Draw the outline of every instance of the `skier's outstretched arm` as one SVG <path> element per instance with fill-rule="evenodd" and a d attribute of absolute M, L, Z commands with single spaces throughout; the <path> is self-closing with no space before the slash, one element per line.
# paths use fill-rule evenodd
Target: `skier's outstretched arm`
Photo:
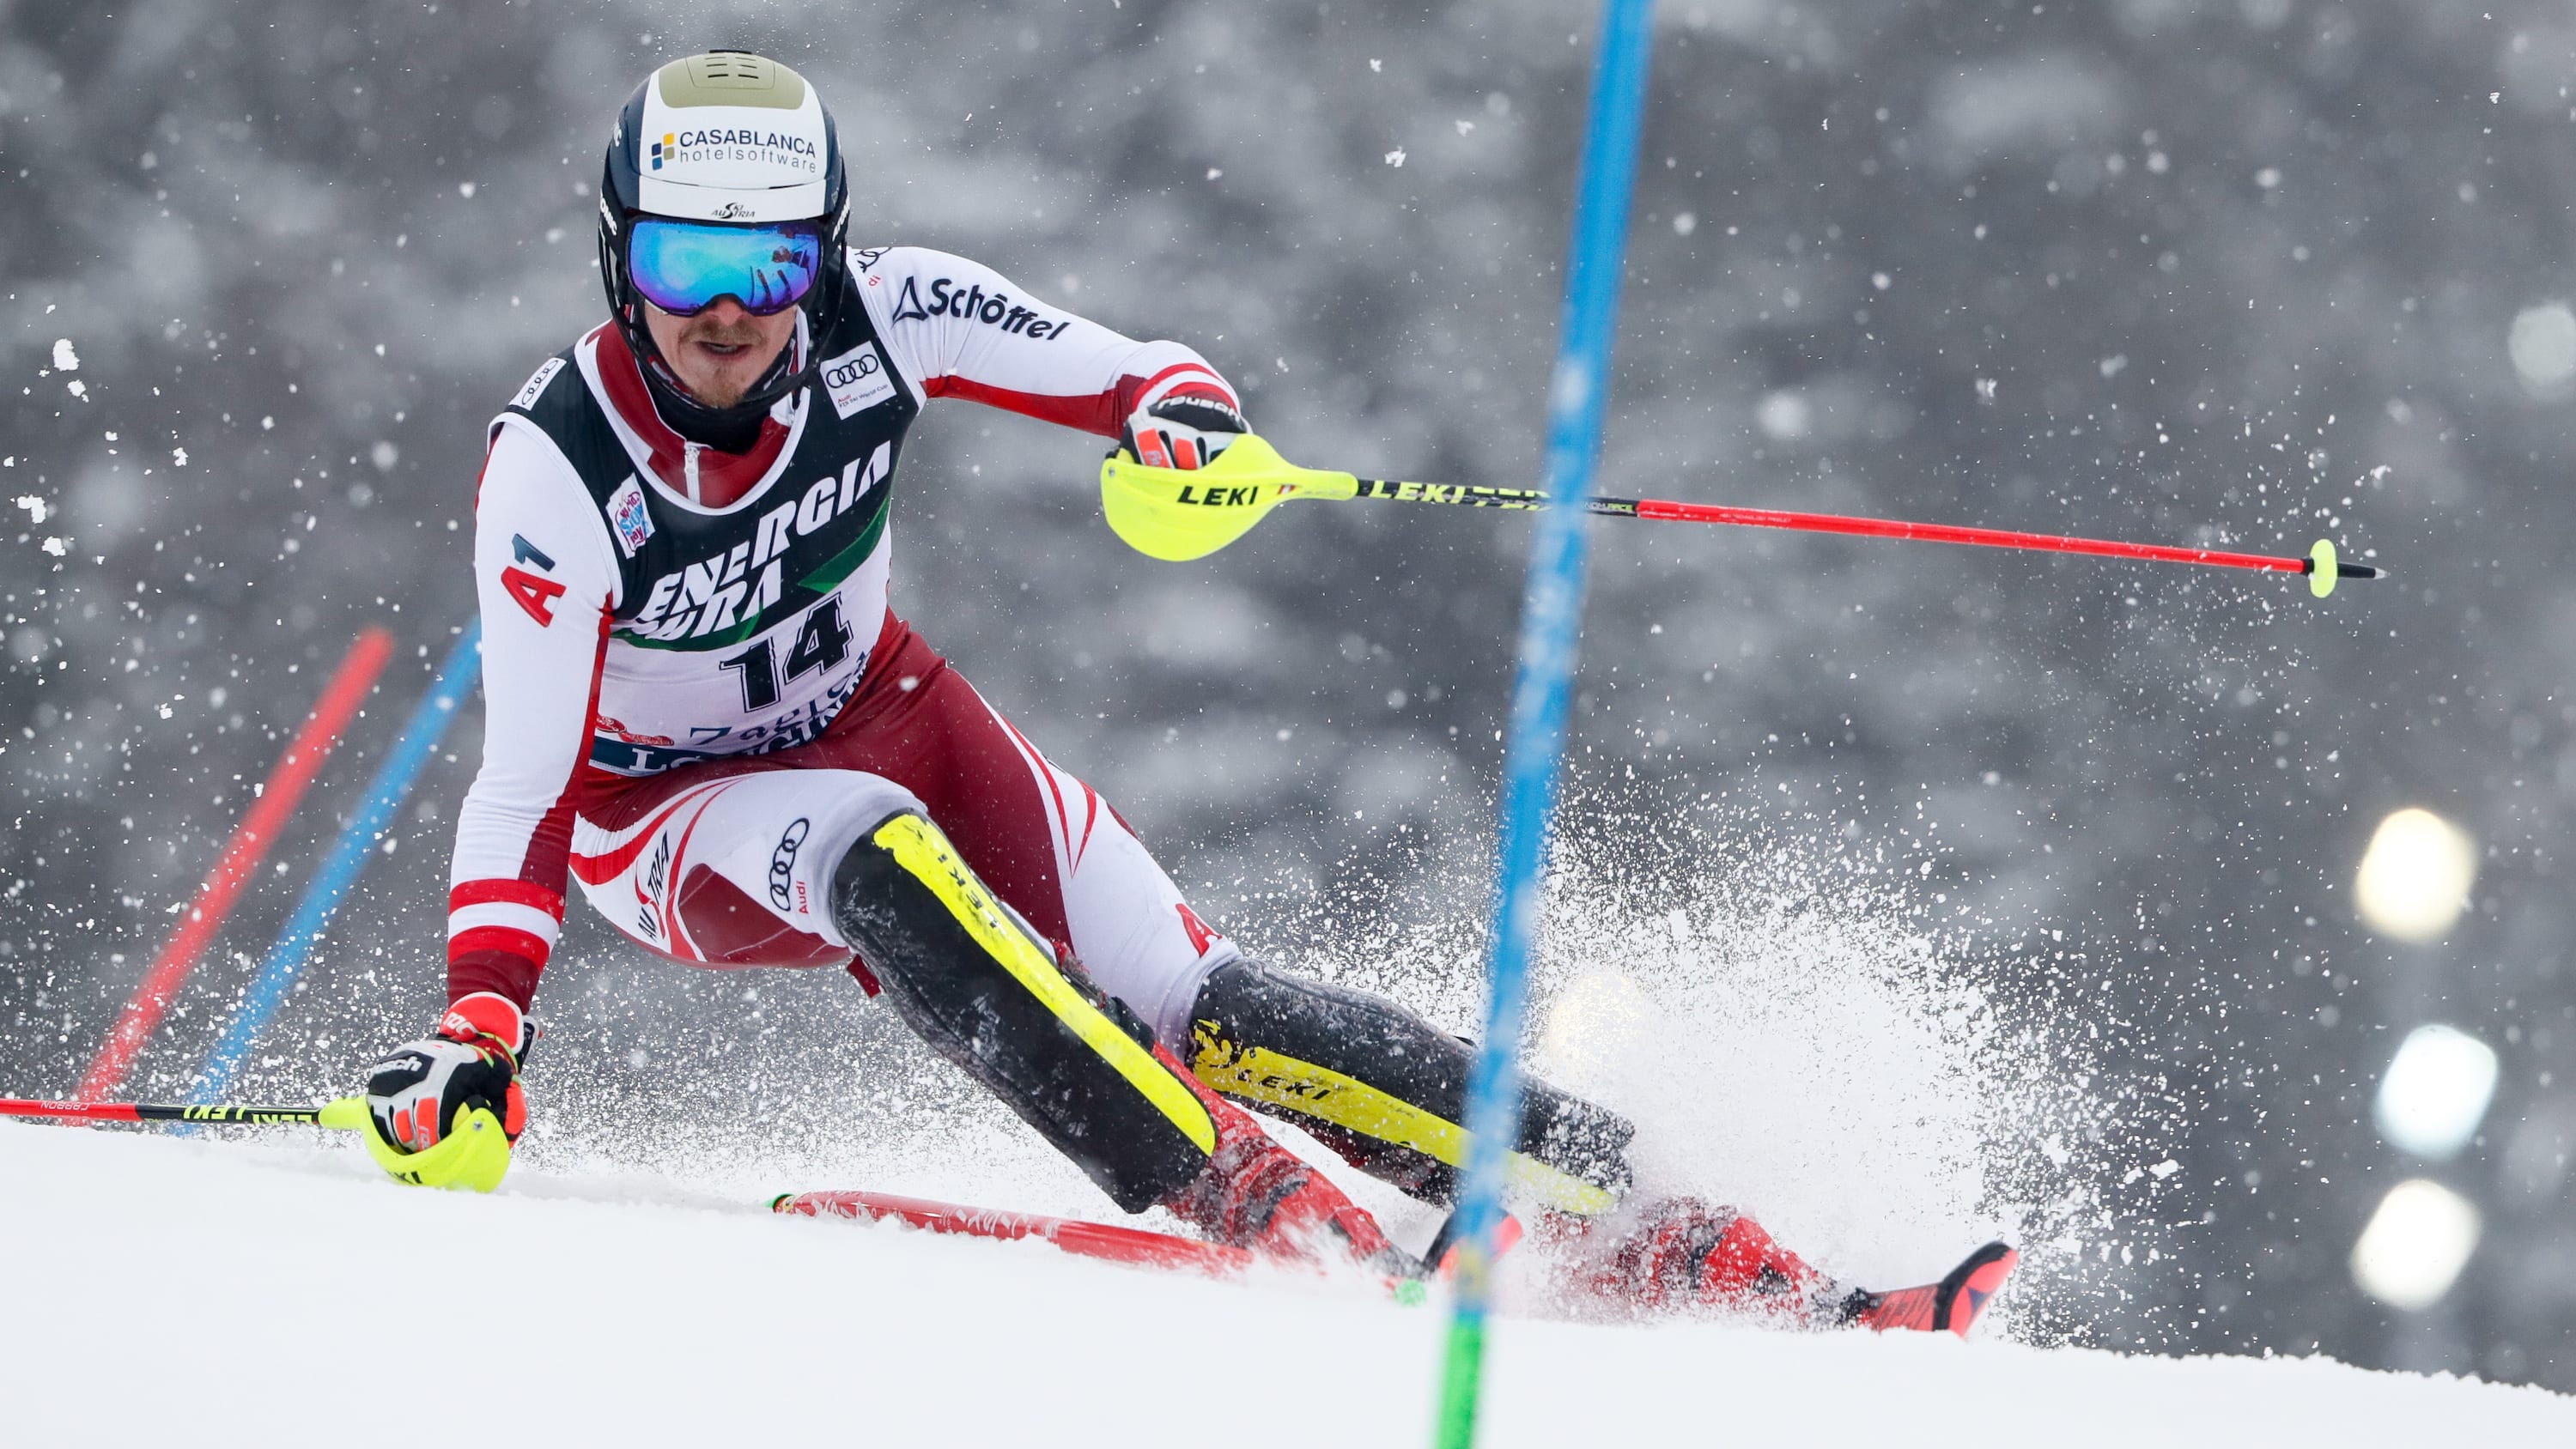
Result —
<path fill-rule="evenodd" d="M 370 1070 L 367 1094 L 378 1132 L 370 1145 L 396 1174 L 428 1185 L 496 1183 L 526 1117 L 518 1073 L 538 1031 L 526 1012 L 560 927 L 570 838 L 573 779 L 586 756 L 608 623 L 620 584 L 603 521 L 561 453 L 535 429 L 506 420 L 497 426 L 478 492 L 474 560 L 482 630 L 485 735 L 483 765 L 460 810 L 451 874 L 448 1007 L 430 1034 L 396 1048 Z"/>
<path fill-rule="evenodd" d="M 1248 429 L 1235 390 L 1207 359 L 1179 341 L 1131 339 L 1106 326 L 1036 300 L 995 270 L 971 260 L 923 248 L 898 247 L 853 252 L 852 273 L 877 332 L 886 340 L 897 368 L 925 398 L 966 398 L 1105 437 L 1119 438 L 1132 454 L 1153 465 L 1195 469 Z"/>

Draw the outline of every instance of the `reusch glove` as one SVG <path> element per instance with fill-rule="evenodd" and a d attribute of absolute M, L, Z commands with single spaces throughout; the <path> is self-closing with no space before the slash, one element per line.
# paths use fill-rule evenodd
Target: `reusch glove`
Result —
<path fill-rule="evenodd" d="M 1239 409 L 1211 390 L 1186 384 L 1130 415 L 1121 437 L 1121 447 L 1135 460 L 1152 467 L 1191 471 L 1208 465 L 1251 428 Z"/>
<path fill-rule="evenodd" d="M 462 997 L 448 1009 L 432 1036 L 402 1045 L 370 1069 L 365 1096 L 373 1129 L 364 1135 L 371 1155 L 395 1179 L 409 1184 L 490 1192 L 499 1184 L 527 1116 L 519 1072 L 539 1030 L 509 999 L 485 991 Z"/>

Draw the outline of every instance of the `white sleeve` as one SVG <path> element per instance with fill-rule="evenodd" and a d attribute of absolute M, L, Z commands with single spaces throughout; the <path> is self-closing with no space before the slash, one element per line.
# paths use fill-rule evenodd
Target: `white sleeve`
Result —
<path fill-rule="evenodd" d="M 513 414 L 496 426 L 477 497 L 474 560 L 481 623 L 485 729 L 482 766 L 460 809 L 451 871 L 450 976 L 469 954 L 499 952 L 527 959 L 529 988 L 559 932 L 570 837 L 573 779 L 589 754 L 598 678 L 620 578 L 605 520 L 565 458 L 542 432 Z"/>
<path fill-rule="evenodd" d="M 1135 409 L 1176 390 L 1197 390 L 1238 405 L 1234 390 L 1202 356 L 1176 341 L 1135 341 L 1097 323 L 1040 302 L 990 268 L 965 258 L 918 247 L 852 251 L 850 264 L 873 323 L 897 370 L 926 397 L 962 397 L 1104 436 L 1116 436 Z"/>

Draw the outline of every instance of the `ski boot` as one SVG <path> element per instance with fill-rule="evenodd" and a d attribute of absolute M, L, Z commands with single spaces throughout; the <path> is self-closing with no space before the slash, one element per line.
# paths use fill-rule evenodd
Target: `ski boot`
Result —
<path fill-rule="evenodd" d="M 1329 1179 L 1268 1137 L 1255 1119 L 1177 1067 L 1174 1072 L 1205 1102 L 1216 1131 L 1216 1146 L 1205 1169 L 1162 1204 L 1217 1242 L 1292 1261 L 1354 1263 L 1395 1277 L 1421 1278 L 1423 1265 L 1388 1240 L 1372 1216 L 1354 1203 Z"/>
<path fill-rule="evenodd" d="M 2018 1252 L 2000 1241 L 1979 1248 L 1938 1283 L 1878 1293 L 1857 1290 L 1846 1305 L 1850 1321 L 1873 1330 L 1951 1331 L 1964 1339 L 1987 1304 L 2018 1264 Z"/>
<path fill-rule="evenodd" d="M 1880 1292 L 1848 1286 L 1822 1273 L 1779 1244 L 1757 1222 L 1739 1212 L 1685 1196 L 1651 1205 L 1627 1235 L 1589 1254 L 1573 1285 L 1586 1296 L 1642 1313 L 1707 1308 L 1754 1314 L 1790 1327 L 1949 1330 L 1963 1336 L 2017 1263 L 2017 1253 L 2000 1242 L 1981 1249 L 1937 1284 Z M 1585 1221 L 1569 1229 L 1557 1224 L 1559 1239 L 1588 1237 L 1594 1224 Z"/>
<path fill-rule="evenodd" d="M 1793 1326 L 1828 1326 L 1841 1321 L 1841 1305 L 1849 1291 L 1777 1244 L 1751 1217 L 1689 1197 L 1680 1197 L 1647 1206 L 1624 1236 L 1597 1246 L 1574 1245 L 1582 1263 L 1569 1284 L 1583 1296 L 1645 1314 L 1701 1308 L 1748 1312 Z M 1550 1225 L 1556 1238 L 1587 1239 L 1607 1226 L 1595 1220 L 1558 1219 Z"/>

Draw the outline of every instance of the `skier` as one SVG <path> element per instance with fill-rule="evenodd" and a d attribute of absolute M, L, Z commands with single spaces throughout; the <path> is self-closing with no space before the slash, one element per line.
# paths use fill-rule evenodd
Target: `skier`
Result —
<path fill-rule="evenodd" d="M 848 247 L 849 189 L 830 114 L 801 75 L 760 55 L 718 50 L 661 66 L 627 99 L 606 152 L 597 247 L 611 318 L 539 367 L 490 428 L 475 510 L 486 720 L 483 765 L 459 812 L 449 903 L 449 1005 L 433 1031 L 370 1068 L 371 1151 L 403 1182 L 491 1189 L 527 1119 L 520 1073 L 538 1031 L 529 1010 L 563 915 L 566 873 L 615 927 L 646 950 L 698 967 L 838 967 L 1016 1112 L 1129 1213 L 1161 1204 L 1218 1242 L 1418 1272 L 1366 1212 L 1266 1133 L 1238 1102 L 1297 1123 L 1363 1170 L 1435 1203 L 1454 1193 L 1468 1047 L 1397 1004 L 1274 970 L 1204 923 L 1115 810 L 1026 739 L 888 606 L 892 477 L 906 433 L 930 399 L 963 398 L 1116 439 L 1136 463 L 1221 477 L 1229 445 L 1250 433 L 1234 390 L 1207 360 L 1175 341 L 1137 342 L 1045 303 L 978 263 L 918 247 Z M 1584 1286 L 1625 1304 L 1760 1304 L 1796 1321 L 1964 1329 L 2013 1262 L 1996 1244 L 1939 1285 L 1879 1295 L 1832 1281 L 1777 1245 L 1747 1216 L 1680 1198 L 1604 1221 L 1630 1185 L 1626 1120 L 1535 1082 L 1513 1161 L 1517 1185 L 1578 1242 Z"/>

